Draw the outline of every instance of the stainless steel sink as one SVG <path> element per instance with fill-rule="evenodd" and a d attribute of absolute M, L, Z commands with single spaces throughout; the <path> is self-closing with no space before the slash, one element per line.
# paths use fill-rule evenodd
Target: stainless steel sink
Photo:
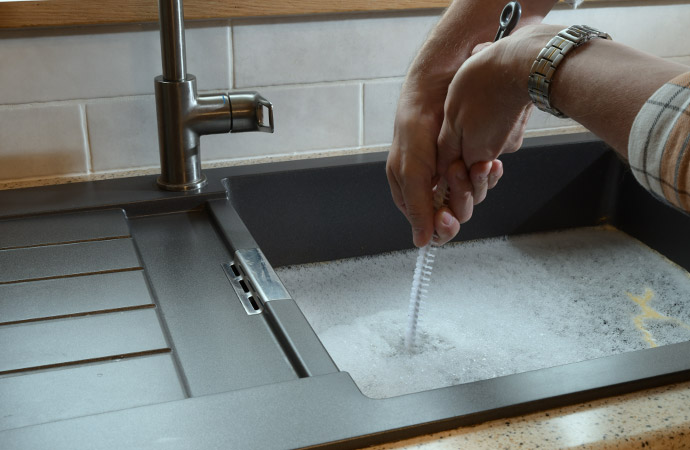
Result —
<path fill-rule="evenodd" d="M 317 446 L 352 448 L 690 379 L 690 342 L 379 400 L 364 397 L 347 372 L 339 370 L 272 269 L 278 266 L 373 254 L 412 247 L 408 225 L 391 202 L 384 173 L 385 153 L 208 170 L 208 186 L 195 194 L 157 191 L 155 176 L 0 192 L 0 446 L 4 448 L 240 448 L 275 449 Z M 656 201 L 636 185 L 617 158 L 599 141 L 583 135 L 533 139 L 518 154 L 505 157 L 506 176 L 461 232 L 460 240 L 609 223 L 637 238 L 685 268 L 690 268 L 690 242 L 682 239 L 690 219 Z"/>

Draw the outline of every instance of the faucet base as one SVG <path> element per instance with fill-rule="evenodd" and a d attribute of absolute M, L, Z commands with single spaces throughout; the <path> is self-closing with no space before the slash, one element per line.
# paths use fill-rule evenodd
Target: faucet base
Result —
<path fill-rule="evenodd" d="M 201 174 L 201 178 L 199 180 L 192 182 L 180 184 L 169 183 L 163 180 L 161 175 L 157 180 L 158 187 L 164 190 L 181 192 L 179 191 L 195 191 L 199 190 L 207 185 L 207 179 L 205 175 Z"/>

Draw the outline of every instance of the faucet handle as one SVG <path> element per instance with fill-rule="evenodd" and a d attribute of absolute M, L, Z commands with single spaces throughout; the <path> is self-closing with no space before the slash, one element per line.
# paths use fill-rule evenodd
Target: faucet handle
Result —
<path fill-rule="evenodd" d="M 274 131 L 273 108 L 271 103 L 257 92 L 239 92 L 228 94 L 228 98 L 230 102 L 230 106 L 232 121 L 231 133 L 239 132 L 258 131 L 273 133 Z M 268 119 L 268 124 L 265 120 Z"/>

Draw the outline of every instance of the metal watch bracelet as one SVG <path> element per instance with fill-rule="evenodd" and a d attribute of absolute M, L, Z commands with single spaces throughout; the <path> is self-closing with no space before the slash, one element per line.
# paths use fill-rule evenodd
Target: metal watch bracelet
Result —
<path fill-rule="evenodd" d="M 611 35 L 585 25 L 574 25 L 559 32 L 541 51 L 534 62 L 531 68 L 528 83 L 528 91 L 531 99 L 538 108 L 557 117 L 566 118 L 567 116 L 550 104 L 550 89 L 555 72 L 567 53 L 594 38 L 601 38 L 611 40 Z"/>

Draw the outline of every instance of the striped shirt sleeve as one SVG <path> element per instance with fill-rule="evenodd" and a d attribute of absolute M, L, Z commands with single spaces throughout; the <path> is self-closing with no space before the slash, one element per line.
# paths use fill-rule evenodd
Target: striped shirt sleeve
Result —
<path fill-rule="evenodd" d="M 690 128 L 690 71 L 673 79 L 664 85 L 649 98 L 638 113 L 630 131 L 628 150 L 628 156 L 631 169 L 639 183 L 661 200 L 690 214 Z"/>

